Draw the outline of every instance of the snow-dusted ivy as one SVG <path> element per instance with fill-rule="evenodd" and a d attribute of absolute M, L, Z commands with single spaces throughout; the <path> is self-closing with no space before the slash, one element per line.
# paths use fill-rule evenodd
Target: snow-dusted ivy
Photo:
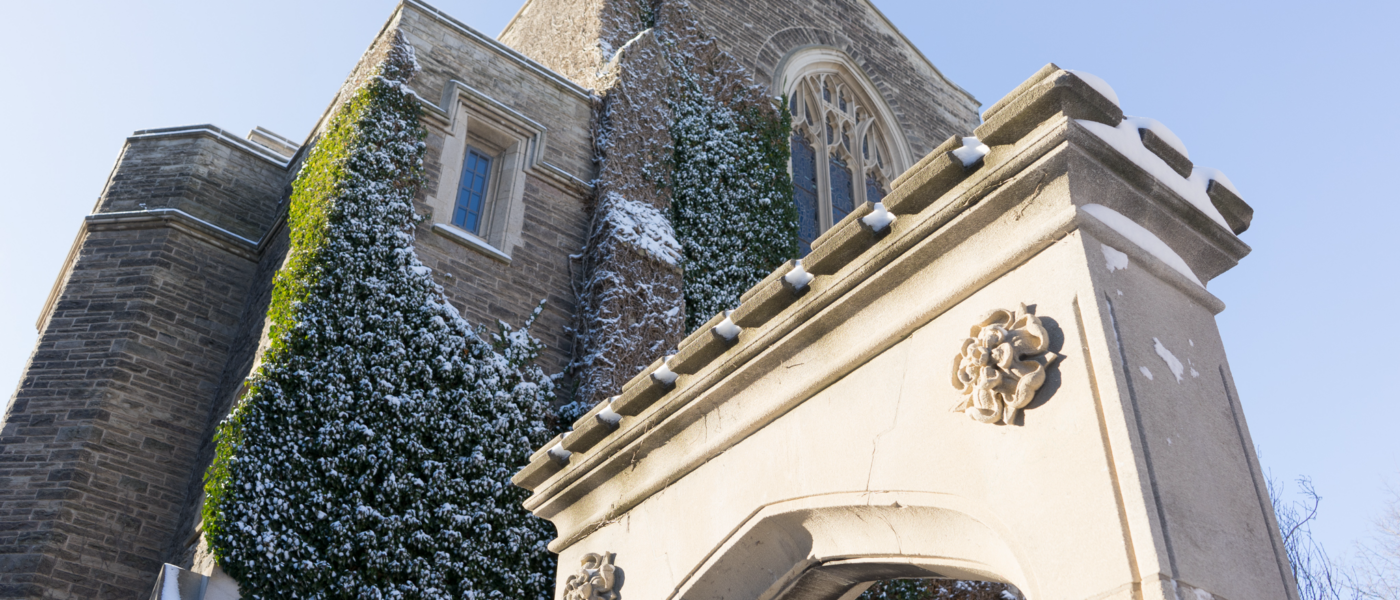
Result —
<path fill-rule="evenodd" d="M 553 529 L 520 507 L 528 492 L 510 485 L 509 478 L 548 437 L 545 420 L 553 391 L 551 380 L 531 364 L 541 347 L 525 330 L 474 331 L 448 302 L 413 250 L 414 196 L 423 182 L 424 133 L 415 96 L 402 84 L 417 70 L 411 49 L 399 39 L 377 76 L 368 79 L 337 112 L 296 179 L 289 215 L 291 242 L 287 263 L 274 279 L 271 343 L 246 395 L 219 428 L 217 455 L 207 477 L 204 529 L 220 565 L 239 582 L 244 598 L 485 598 L 552 599 L 555 560 L 544 547 Z"/>
<path fill-rule="evenodd" d="M 1016 588 L 1003 584 L 987 582 L 934 579 L 902 579 L 881 581 L 872 586 L 860 596 L 858 600 L 1024 600 Z"/>
<path fill-rule="evenodd" d="M 679 88 L 670 100 L 674 119 L 671 129 L 674 155 L 671 188 L 671 221 L 683 250 L 684 296 L 687 334 L 720 312 L 737 307 L 741 295 L 798 252 L 797 217 L 791 180 L 787 171 L 791 118 L 784 103 L 770 102 L 757 88 L 747 87 L 721 100 L 715 89 L 674 54 Z"/>

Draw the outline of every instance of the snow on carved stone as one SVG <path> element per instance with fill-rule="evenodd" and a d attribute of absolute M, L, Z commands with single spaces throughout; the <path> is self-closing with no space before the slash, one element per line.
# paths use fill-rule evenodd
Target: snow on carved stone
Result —
<path fill-rule="evenodd" d="M 1124 116 L 1125 122 L 1130 121 L 1134 124 L 1137 129 L 1147 129 L 1151 131 L 1160 139 L 1179 153 L 1184 157 L 1189 159 L 1189 154 L 1183 141 L 1162 123 L 1154 119 L 1145 117 L 1138 117 Z"/>
<path fill-rule="evenodd" d="M 1175 377 L 1179 384 L 1183 381 L 1184 366 L 1165 346 L 1159 339 L 1154 337 L 1154 350 L 1165 362 Z"/>
<path fill-rule="evenodd" d="M 606 405 L 603 410 L 598 413 L 597 418 L 610 426 L 615 427 L 621 422 L 622 416 L 611 408 L 613 401 L 619 396 L 614 396 L 605 401 Z"/>
<path fill-rule="evenodd" d="M 1104 80 L 1087 72 L 1075 70 L 1065 70 L 1073 74 L 1116 105 L 1121 106 L 1117 95 L 1113 88 Z"/>
<path fill-rule="evenodd" d="M 1179 272 L 1189 280 L 1203 288 L 1205 287 L 1195 275 L 1184 260 L 1164 242 L 1145 228 L 1120 213 L 1102 205 L 1089 204 L 1080 208 L 1097 219 L 1173 269 Z"/>
<path fill-rule="evenodd" d="M 984 144 L 976 137 L 969 136 L 961 139 L 963 146 L 952 151 L 952 154 L 959 159 L 964 167 L 969 167 L 984 157 L 990 152 L 990 148 Z"/>
<path fill-rule="evenodd" d="M 1215 207 L 1206 191 L 1209 178 L 1203 179 L 1194 172 L 1190 179 L 1182 177 L 1162 159 L 1143 145 L 1138 130 L 1144 123 L 1153 120 L 1126 116 L 1118 126 L 1114 127 L 1088 120 L 1076 119 L 1077 123 L 1107 143 L 1129 160 L 1136 164 L 1228 231 L 1232 231 L 1227 221 Z M 1206 173 L 1206 168 L 1197 170 Z"/>
<path fill-rule="evenodd" d="M 1205 167 L 1194 167 L 1190 180 L 1195 184 L 1206 187 L 1212 179 L 1218 184 L 1222 185 L 1237 196 L 1242 196 L 1238 190 L 1223 172 L 1216 169 Z"/>
<path fill-rule="evenodd" d="M 669 361 L 674 355 L 667 355 L 663 361 L 663 364 L 654 371 L 651 375 L 654 380 L 663 385 L 670 385 L 676 381 L 679 375 L 669 368 Z"/>
<path fill-rule="evenodd" d="M 727 341 L 733 341 L 741 333 L 742 329 L 736 324 L 732 320 L 730 316 L 733 311 L 725 311 L 725 319 L 720 323 L 714 327 L 715 333 Z"/>
<path fill-rule="evenodd" d="M 669 220 L 660 210 L 644 202 L 629 200 L 614 192 L 608 195 L 605 217 L 612 225 L 617 239 L 640 249 L 660 260 L 672 265 L 678 265 L 681 257 L 681 249 Z"/>
<path fill-rule="evenodd" d="M 1101 244 L 1107 267 L 1110 273 L 1127 268 L 1129 261 L 1126 254 L 1105 244 Z M 1122 295 L 1120 290 L 1119 295 Z"/>
<path fill-rule="evenodd" d="M 795 290 L 801 290 L 807 286 L 815 277 L 815 276 L 805 271 L 801 259 L 794 260 L 794 266 L 788 273 L 784 275 L 784 280 Z"/>
<path fill-rule="evenodd" d="M 1139 371 L 1150 380 L 1154 380 L 1152 372 L 1145 366 L 1140 366 Z"/>
<path fill-rule="evenodd" d="M 861 219 L 863 223 L 877 233 L 885 231 L 896 219 L 897 217 L 888 211 L 885 207 L 882 202 L 876 202 L 873 207 L 872 212 Z"/>

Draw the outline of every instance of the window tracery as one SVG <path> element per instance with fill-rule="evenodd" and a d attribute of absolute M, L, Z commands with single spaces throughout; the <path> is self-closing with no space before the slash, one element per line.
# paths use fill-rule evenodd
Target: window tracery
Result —
<path fill-rule="evenodd" d="M 903 170 L 896 162 L 886 129 L 868 97 L 853 81 L 853 77 L 832 66 L 819 67 L 790 80 L 787 91 L 793 124 L 791 166 L 794 185 L 794 200 L 798 208 L 800 254 L 807 254 L 814 239 L 865 201 L 879 202 L 889 190 L 889 183 Z"/>

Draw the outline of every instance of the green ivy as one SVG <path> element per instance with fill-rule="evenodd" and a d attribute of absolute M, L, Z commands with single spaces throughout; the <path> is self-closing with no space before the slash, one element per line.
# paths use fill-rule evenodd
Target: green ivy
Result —
<path fill-rule="evenodd" d="M 217 562 L 239 583 L 243 598 L 501 598 L 544 600 L 553 596 L 555 560 L 545 547 L 554 531 L 520 506 L 529 492 L 508 482 L 547 438 L 553 382 L 533 363 L 542 346 L 524 329 L 473 330 L 450 303 L 414 251 L 414 198 L 424 181 L 425 132 L 417 98 L 403 83 L 416 69 L 411 49 L 399 39 L 379 75 L 369 78 L 339 109 L 297 175 L 289 211 L 290 246 L 286 263 L 276 276 L 270 310 L 271 344 L 236 409 L 218 428 L 216 458 L 206 476 L 205 534 Z"/>
<path fill-rule="evenodd" d="M 784 262 L 798 255 L 797 216 L 788 169 L 791 116 L 784 102 L 774 102 L 751 90 L 725 103 L 706 92 L 694 77 L 683 76 L 680 89 L 670 102 L 675 117 L 670 131 L 673 139 L 671 220 L 683 253 L 686 332 L 694 331 L 714 315 L 737 306 L 740 296 Z M 676 69 L 685 74 L 682 64 Z"/>

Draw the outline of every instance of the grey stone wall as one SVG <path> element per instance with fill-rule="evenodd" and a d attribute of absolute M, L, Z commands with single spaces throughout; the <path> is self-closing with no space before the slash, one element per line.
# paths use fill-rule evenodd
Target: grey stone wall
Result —
<path fill-rule="evenodd" d="M 229 350 L 243 320 L 258 248 L 242 238 L 259 239 L 275 219 L 287 171 L 283 163 L 213 127 L 139 133 L 128 140 L 93 215 L 86 220 L 63 282 L 0 431 L 0 598 L 131 598 L 149 594 L 159 565 L 166 560 L 198 470 L 196 460 L 228 361 Z"/>
<path fill-rule="evenodd" d="M 163 208 L 177 209 L 243 237 L 257 242 L 278 216 L 279 201 L 285 188 L 285 159 L 211 125 L 200 126 L 138 131 L 127 142 L 94 211 L 104 213 Z"/>
<path fill-rule="evenodd" d="M 149 591 L 175 529 L 175 518 L 185 504 L 196 450 L 202 444 L 211 402 L 225 364 L 230 340 L 239 323 L 247 281 L 255 265 L 245 257 L 214 249 L 197 237 L 171 227 L 89 232 L 84 238 L 74 267 L 11 404 L 0 442 L 0 598 L 132 598 Z"/>
<path fill-rule="evenodd" d="M 649 26 L 652 0 L 533 0 L 526 2 L 519 13 L 499 36 L 499 40 L 586 88 L 602 90 L 607 85 L 601 81 L 603 68 L 625 44 Z"/>
<path fill-rule="evenodd" d="M 548 302 L 531 332 L 547 345 L 540 364 L 550 373 L 560 373 L 570 361 L 573 340 L 569 329 L 576 309 L 571 280 L 570 256 L 584 247 L 588 226 L 586 207 L 592 192 L 584 185 L 572 185 L 544 175 L 542 167 L 527 172 L 524 197 L 523 243 L 513 250 L 509 265 L 431 231 L 432 221 L 426 221 L 416 230 L 418 256 L 432 270 L 450 299 L 470 322 L 494 329 L 497 319 L 518 327 L 543 299 Z M 527 58 L 446 15 L 417 3 L 406 3 L 397 25 L 413 46 L 422 70 L 410 84 L 422 97 L 438 103 L 449 81 L 460 81 L 547 128 L 540 161 L 564 171 L 580 183 L 594 179 L 591 124 L 592 98 L 582 89 Z M 429 144 L 425 165 L 429 179 L 420 196 L 419 212 L 429 210 L 421 201 L 438 186 L 446 132 L 437 121 L 428 118 Z"/>
<path fill-rule="evenodd" d="M 939 73 L 866 0 L 825 0 L 818 2 L 793 2 L 789 0 L 746 0 L 742 2 L 693 0 L 689 2 L 707 34 L 715 37 L 721 47 L 750 69 L 757 82 L 771 86 L 777 64 L 790 52 L 803 46 L 822 45 L 841 49 L 853 59 L 878 88 L 905 131 L 917 161 L 952 134 L 969 135 L 979 122 L 977 101 Z"/>

